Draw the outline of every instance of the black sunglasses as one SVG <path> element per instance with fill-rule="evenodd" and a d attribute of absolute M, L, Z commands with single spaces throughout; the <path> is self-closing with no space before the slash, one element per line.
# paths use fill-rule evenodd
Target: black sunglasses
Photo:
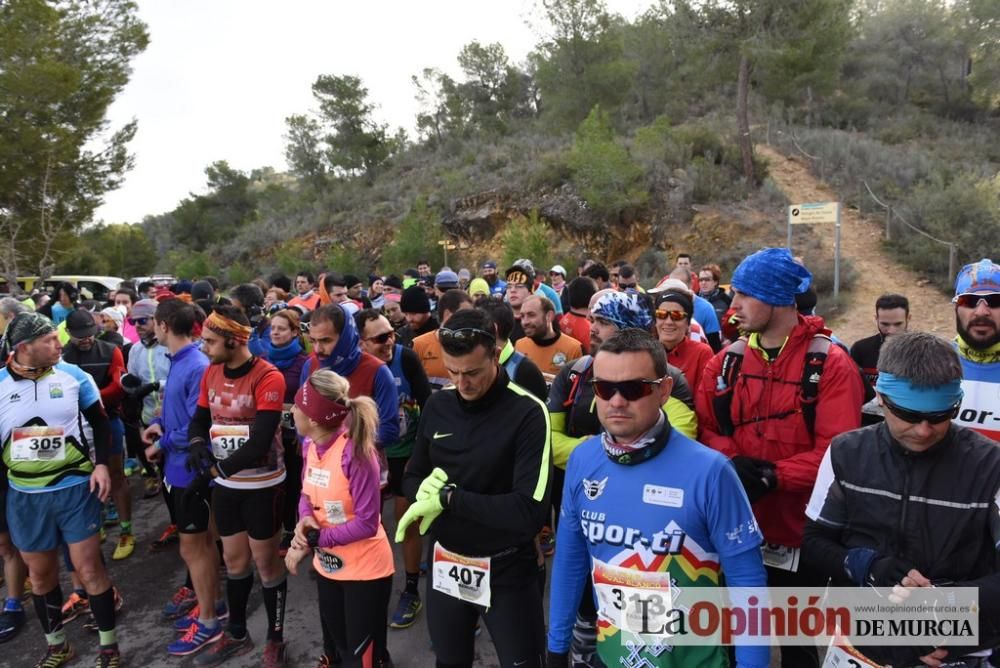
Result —
<path fill-rule="evenodd" d="M 1000 308 L 1000 293 L 980 294 L 975 294 L 967 293 L 955 296 L 952 301 L 959 306 L 970 308 L 976 308 L 981 300 L 985 301 L 990 309 Z"/>
<path fill-rule="evenodd" d="M 150 318 L 146 317 L 141 318 L 129 318 L 129 323 L 135 326 L 142 326 L 146 325 Z"/>
<path fill-rule="evenodd" d="M 310 330 L 311 324 L 309 321 L 302 321 L 299 325 L 299 329 L 302 334 L 308 334 Z"/>
<path fill-rule="evenodd" d="M 496 343 L 496 336 L 492 333 L 486 331 L 482 329 L 472 327 L 453 329 L 441 327 L 437 331 L 438 337 L 442 344 L 447 345 L 467 347 L 471 348 L 484 339 L 494 344 Z"/>
<path fill-rule="evenodd" d="M 901 407 L 895 404 L 884 395 L 881 395 L 883 405 L 895 416 L 901 420 L 910 424 L 918 424 L 925 421 L 932 425 L 936 425 L 955 418 L 958 414 L 961 403 L 957 403 L 949 409 L 942 411 L 929 413 L 914 411 Z"/>
<path fill-rule="evenodd" d="M 608 401 L 612 399 L 616 393 L 620 393 L 623 399 L 627 401 L 635 401 L 651 394 L 655 386 L 659 386 L 663 379 L 650 380 L 644 379 L 635 379 L 617 382 L 593 379 L 590 382 L 596 396 L 603 400 Z"/>
<path fill-rule="evenodd" d="M 390 338 L 395 337 L 395 331 L 390 330 L 381 334 L 370 337 L 362 340 L 370 341 L 379 344 L 383 344 L 390 340 Z"/>

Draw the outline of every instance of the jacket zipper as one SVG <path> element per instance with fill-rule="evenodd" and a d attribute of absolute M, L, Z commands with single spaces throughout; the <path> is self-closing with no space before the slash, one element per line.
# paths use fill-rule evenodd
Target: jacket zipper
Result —
<path fill-rule="evenodd" d="M 896 539 L 898 556 L 901 558 L 905 556 L 906 548 L 905 534 L 909 499 L 909 492 L 911 465 L 909 458 L 904 455 L 904 473 L 901 506 Z"/>

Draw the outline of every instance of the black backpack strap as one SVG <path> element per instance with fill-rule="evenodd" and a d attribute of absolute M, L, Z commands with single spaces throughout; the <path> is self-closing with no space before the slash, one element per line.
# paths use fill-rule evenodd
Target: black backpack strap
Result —
<path fill-rule="evenodd" d="M 713 408 L 719 433 L 724 436 L 731 436 L 735 430 L 731 412 L 734 386 L 737 380 L 748 343 L 747 339 L 741 337 L 735 341 L 726 349 L 719 374 L 716 380 L 716 388 L 713 400 Z"/>
<path fill-rule="evenodd" d="M 803 416 L 810 436 L 815 435 L 815 425 L 820 382 L 832 342 L 828 330 L 823 330 L 812 338 L 808 347 L 803 370 L 800 393 L 800 403 Z"/>

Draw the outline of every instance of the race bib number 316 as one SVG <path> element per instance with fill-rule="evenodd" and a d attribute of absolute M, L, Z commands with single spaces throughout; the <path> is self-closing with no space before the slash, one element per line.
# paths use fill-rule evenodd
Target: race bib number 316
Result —
<path fill-rule="evenodd" d="M 65 438 L 63 429 L 59 427 L 34 426 L 14 429 L 12 434 L 11 453 L 12 460 L 21 462 L 36 461 L 62 461 L 65 457 Z"/>
<path fill-rule="evenodd" d="M 220 461 L 226 459 L 245 444 L 249 438 L 249 425 L 213 425 L 210 429 L 210 436 L 213 454 Z"/>

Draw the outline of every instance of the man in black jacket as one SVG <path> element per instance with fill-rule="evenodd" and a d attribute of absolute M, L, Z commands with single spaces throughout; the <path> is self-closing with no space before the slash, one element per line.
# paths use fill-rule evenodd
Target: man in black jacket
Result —
<path fill-rule="evenodd" d="M 885 412 L 885 422 L 843 434 L 833 440 L 820 466 L 815 487 L 806 510 L 807 522 L 802 546 L 803 557 L 837 584 L 882 587 L 932 587 L 936 586 L 979 587 L 979 647 L 860 647 L 874 660 L 896 666 L 933 665 L 988 666 L 989 652 L 1000 644 L 1000 575 L 997 546 L 1000 542 L 1000 446 L 977 432 L 952 424 L 962 400 L 962 366 L 952 346 L 931 334 L 915 332 L 890 337 L 883 346 L 878 364 L 877 396 Z"/>
<path fill-rule="evenodd" d="M 434 526 L 426 601 L 429 632 L 439 666 L 471 667 L 474 659 L 474 626 L 481 615 L 492 637 L 502 666 L 543 667 L 545 648 L 542 594 L 536 583 L 537 566 L 534 539 L 544 523 L 549 507 L 551 458 L 548 414 L 542 401 L 509 380 L 499 361 L 495 326 L 489 315 L 477 309 L 457 312 L 439 331 L 444 363 L 454 387 L 437 392 L 425 404 L 414 448 L 404 478 L 404 492 L 414 503 L 400 521 L 395 540 L 401 541 L 408 525 L 422 517 L 421 533 Z"/>

